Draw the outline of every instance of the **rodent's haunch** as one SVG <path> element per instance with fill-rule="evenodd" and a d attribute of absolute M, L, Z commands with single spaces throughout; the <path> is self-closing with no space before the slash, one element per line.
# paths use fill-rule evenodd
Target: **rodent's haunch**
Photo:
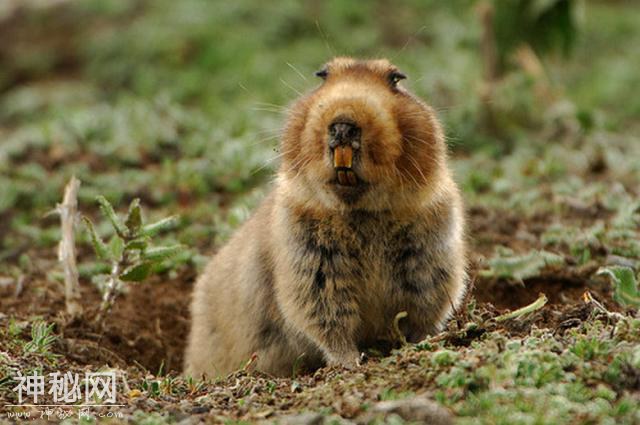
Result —
<path fill-rule="evenodd" d="M 459 193 L 450 175 L 443 132 L 433 110 L 398 84 L 405 77 L 387 60 L 361 61 L 349 58 L 335 58 L 318 74 L 324 83 L 292 105 L 281 143 L 282 160 L 274 188 L 257 210 L 214 257 L 196 283 L 192 304 L 192 327 L 186 354 L 185 373 L 195 376 L 219 376 L 239 368 L 255 353 L 257 369 L 276 375 L 291 375 L 293 364 L 302 356 L 309 364 L 356 366 L 361 349 L 399 339 L 393 325 L 396 315 L 404 311 L 408 315 L 398 323 L 407 340 L 414 343 L 437 331 L 455 306 L 459 304 L 466 286 L 463 208 Z"/>

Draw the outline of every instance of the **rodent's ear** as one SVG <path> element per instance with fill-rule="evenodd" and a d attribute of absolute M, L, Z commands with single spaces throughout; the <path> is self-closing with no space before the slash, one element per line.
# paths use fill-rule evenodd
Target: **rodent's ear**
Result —
<path fill-rule="evenodd" d="M 328 69 L 325 67 L 320 70 L 316 72 L 315 71 L 315 76 L 322 78 L 324 80 L 327 78 L 328 74 Z"/>
<path fill-rule="evenodd" d="M 396 70 L 395 70 L 391 72 L 390 72 L 388 76 L 389 83 L 393 86 L 397 85 L 398 82 L 402 80 L 407 78 L 406 75 Z"/>

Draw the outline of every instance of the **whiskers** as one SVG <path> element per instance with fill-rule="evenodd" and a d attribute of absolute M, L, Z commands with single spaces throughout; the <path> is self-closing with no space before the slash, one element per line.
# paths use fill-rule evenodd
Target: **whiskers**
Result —
<path fill-rule="evenodd" d="M 426 29 L 427 27 L 428 26 L 424 25 L 421 27 L 411 35 L 407 37 L 407 39 L 403 46 L 392 56 L 390 60 L 391 62 L 395 62 L 398 57 L 402 54 L 413 41 L 417 40 L 418 35 Z"/>
<path fill-rule="evenodd" d="M 323 30 L 318 20 L 316 18 L 315 23 L 316 27 L 318 31 L 323 39 L 326 48 L 330 56 L 335 57 L 336 53 L 330 43 L 329 38 L 325 32 Z"/>
<path fill-rule="evenodd" d="M 282 78 L 279 78 L 280 82 L 288 88 L 295 92 L 299 97 L 303 96 L 303 93 L 294 87 Z"/>
<path fill-rule="evenodd" d="M 256 169 L 251 172 L 251 175 L 255 175 L 261 171 L 274 164 L 274 162 L 278 160 L 284 156 L 292 152 L 294 150 L 291 150 L 287 151 L 280 152 L 276 155 L 266 160 L 260 167 Z"/>
<path fill-rule="evenodd" d="M 256 140 L 248 145 L 250 147 L 254 147 L 259 145 L 266 144 L 273 142 L 278 142 L 282 135 L 282 130 L 268 130 L 261 133 L 269 132 L 273 133 L 267 133 L 267 135 Z M 255 134 L 259 134 L 259 132 Z"/>
<path fill-rule="evenodd" d="M 292 64 L 288 62 L 285 63 L 298 74 L 305 82 L 308 81 L 308 80 L 303 73 L 300 72 L 299 69 Z"/>
<path fill-rule="evenodd" d="M 422 178 L 423 184 L 427 182 L 427 179 L 418 163 L 417 162 L 414 157 L 409 157 L 409 159 L 415 169 L 418 171 Z M 416 185 L 418 185 L 418 183 L 416 180 Z M 415 182 L 415 177 L 414 180 Z"/>
<path fill-rule="evenodd" d="M 305 158 L 304 155 L 303 157 L 298 159 L 295 163 L 291 165 L 290 169 L 297 169 L 297 171 L 293 178 L 294 180 L 298 178 L 302 172 L 306 167 L 313 159 L 312 157 Z"/>
<path fill-rule="evenodd" d="M 408 135 L 404 135 L 403 137 L 405 141 L 410 142 L 415 142 L 427 145 L 431 145 L 432 142 L 414 136 Z"/>
<path fill-rule="evenodd" d="M 291 108 L 280 105 L 263 102 L 255 102 L 255 106 L 251 108 L 251 110 L 275 113 L 285 115 L 289 114 Z"/>

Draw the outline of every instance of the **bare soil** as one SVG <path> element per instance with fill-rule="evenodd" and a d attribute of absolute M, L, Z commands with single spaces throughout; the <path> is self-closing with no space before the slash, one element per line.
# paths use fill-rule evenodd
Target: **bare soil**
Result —
<path fill-rule="evenodd" d="M 38 316 L 57 325 L 56 332 L 62 336 L 57 347 L 59 353 L 80 365 L 107 365 L 124 368 L 133 364 L 153 373 L 181 372 L 185 343 L 189 328 L 189 313 L 190 293 L 196 276 L 194 270 L 189 270 L 174 278 L 157 277 L 143 283 L 131 285 L 130 290 L 118 298 L 102 330 L 93 320 L 101 299 L 97 289 L 87 282 L 82 285 L 82 298 L 85 309 L 85 318 L 70 320 L 64 315 L 64 299 L 61 285 L 47 280 L 42 276 L 31 276 L 22 293 L 16 298 L 13 287 L 0 288 L 0 311 L 9 316 L 26 319 Z M 532 302 L 543 292 L 547 297 L 558 319 L 581 302 L 584 292 L 588 290 L 609 308 L 615 311 L 616 307 L 611 301 L 610 287 L 606 282 L 591 280 L 596 266 L 591 264 L 578 267 L 549 268 L 541 276 L 519 283 L 496 279 L 479 278 L 476 273 L 481 266 L 483 254 L 489 256 L 496 245 L 501 244 L 522 252 L 535 247 L 526 240 L 514 238 L 513 234 L 523 230 L 530 233 L 540 233 L 545 219 L 541 217 L 530 220 L 503 212 L 474 209 L 469 212 L 473 256 L 471 274 L 475 281 L 471 293 L 482 307 L 499 313 L 519 308 Z M 547 326 L 550 318 L 539 317 Z"/>

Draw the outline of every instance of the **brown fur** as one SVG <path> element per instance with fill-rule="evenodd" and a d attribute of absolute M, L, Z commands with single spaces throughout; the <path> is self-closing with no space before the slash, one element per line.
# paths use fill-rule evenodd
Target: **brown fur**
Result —
<path fill-rule="evenodd" d="M 349 58 L 336 58 L 328 64 L 325 83 L 293 104 L 281 144 L 283 158 L 274 189 L 254 214 L 212 260 L 196 284 L 192 306 L 193 323 L 186 355 L 186 373 L 193 375 L 221 376 L 243 365 L 255 352 L 258 369 L 277 375 L 289 375 L 297 358 L 304 357 L 311 365 L 326 363 L 354 367 L 358 361 L 360 349 L 385 341 L 393 343 L 397 337 L 392 329 L 395 315 L 406 310 L 408 317 L 400 321 L 401 329 L 409 341 L 417 341 L 437 331 L 465 290 L 465 265 L 464 226 L 461 200 L 446 163 L 446 148 L 442 130 L 432 109 L 389 79 L 396 68 L 386 60 L 360 61 Z M 338 118 L 355 122 L 362 129 L 360 147 L 353 167 L 362 183 L 356 187 L 337 185 L 328 147 L 327 125 Z"/>

